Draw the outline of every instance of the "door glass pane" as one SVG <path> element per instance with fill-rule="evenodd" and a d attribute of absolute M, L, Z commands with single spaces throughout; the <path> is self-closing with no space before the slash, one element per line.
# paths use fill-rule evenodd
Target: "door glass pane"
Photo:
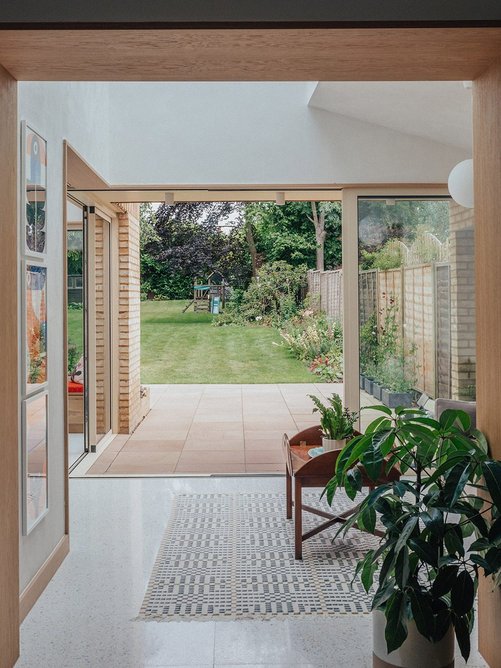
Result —
<path fill-rule="evenodd" d="M 67 379 L 69 466 L 73 465 L 86 450 L 85 437 L 85 362 L 84 347 L 85 337 L 84 333 L 85 313 L 84 305 L 85 301 L 84 282 L 85 261 L 83 219 L 82 209 L 69 201 L 68 205 L 67 252 L 67 301 L 68 305 L 67 316 L 67 336 L 68 342 Z"/>
<path fill-rule="evenodd" d="M 360 199 L 358 205 L 359 237 L 359 259 L 361 406 L 383 403 L 390 406 L 424 404 L 432 411 L 435 398 L 475 400 L 475 333 L 473 211 L 461 208 L 450 200 L 402 199 Z M 368 411 L 363 411 L 362 428 L 377 415 Z"/>

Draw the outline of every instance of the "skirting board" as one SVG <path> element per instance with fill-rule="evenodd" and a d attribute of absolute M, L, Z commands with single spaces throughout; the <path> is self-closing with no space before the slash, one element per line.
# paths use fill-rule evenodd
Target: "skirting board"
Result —
<path fill-rule="evenodd" d="M 21 594 L 19 600 L 19 610 L 20 622 L 23 621 L 58 569 L 69 552 L 69 537 L 66 533 L 59 542 L 28 585 Z"/>

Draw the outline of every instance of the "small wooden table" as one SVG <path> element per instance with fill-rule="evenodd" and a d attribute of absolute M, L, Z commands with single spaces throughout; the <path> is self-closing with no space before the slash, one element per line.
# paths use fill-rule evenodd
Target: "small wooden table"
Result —
<path fill-rule="evenodd" d="M 336 524 L 344 523 L 359 508 L 360 503 L 341 513 L 334 514 L 302 503 L 302 488 L 324 488 L 334 475 L 336 461 L 341 451 L 326 452 L 315 457 L 311 458 L 308 452 L 314 447 L 319 447 L 322 443 L 322 436 L 320 426 L 315 426 L 300 432 L 290 439 L 284 433 L 283 440 L 283 450 L 286 463 L 286 518 L 291 520 L 294 508 L 295 542 L 295 559 L 302 559 L 302 542 Z M 302 534 L 302 510 L 304 510 L 328 520 L 307 532 Z M 390 473 L 389 477 L 377 482 L 378 484 L 399 478 L 397 471 Z M 371 488 L 375 487 L 373 482 L 365 479 L 364 484 Z M 294 501 L 292 497 L 292 489 L 294 479 Z M 375 535 L 381 535 L 379 531 Z"/>

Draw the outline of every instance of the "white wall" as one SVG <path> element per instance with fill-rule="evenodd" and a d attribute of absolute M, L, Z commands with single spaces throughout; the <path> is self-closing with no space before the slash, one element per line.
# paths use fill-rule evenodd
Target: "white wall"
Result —
<path fill-rule="evenodd" d="M 23 83 L 19 82 L 19 120 L 25 120 L 48 141 L 47 211 L 48 287 L 47 305 L 48 313 L 49 448 L 49 512 L 28 536 L 21 536 L 20 555 L 20 587 L 22 591 L 52 551 L 64 534 L 64 441 L 63 408 L 66 399 L 63 381 L 63 301 L 64 287 L 62 279 L 63 255 L 63 161 L 63 139 L 67 139 L 91 164 L 104 173 L 109 172 L 108 131 L 109 114 L 107 88 L 106 84 L 81 84 Z"/>
<path fill-rule="evenodd" d="M 311 184 L 397 182 L 445 182 L 451 167 L 470 155 L 464 150 L 307 106 L 315 84 L 307 83 L 212 83 L 111 83 L 111 111 L 113 119 L 110 128 L 113 149 L 110 167 L 111 182 L 118 184 Z"/>

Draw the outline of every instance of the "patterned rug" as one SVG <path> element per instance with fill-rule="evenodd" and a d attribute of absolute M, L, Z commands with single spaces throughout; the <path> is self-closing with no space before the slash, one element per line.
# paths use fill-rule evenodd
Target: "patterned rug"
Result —
<path fill-rule="evenodd" d="M 370 611 L 369 600 L 358 579 L 351 584 L 356 563 L 368 550 L 378 545 L 378 539 L 356 530 L 350 530 L 346 537 L 339 536 L 332 541 L 336 528 L 323 532 L 303 543 L 303 561 L 294 560 L 294 521 L 285 519 L 285 498 L 282 494 L 249 494 L 181 495 L 177 497 L 153 570 L 138 619 L 158 621 L 232 619 L 260 619 L 290 616 L 295 618 L 344 614 L 364 614 Z M 355 503 L 337 493 L 333 509 L 340 511 L 351 507 Z M 303 513 L 303 533 L 323 520 L 308 513 Z M 318 492 L 303 494 L 303 503 L 322 508 Z"/>

